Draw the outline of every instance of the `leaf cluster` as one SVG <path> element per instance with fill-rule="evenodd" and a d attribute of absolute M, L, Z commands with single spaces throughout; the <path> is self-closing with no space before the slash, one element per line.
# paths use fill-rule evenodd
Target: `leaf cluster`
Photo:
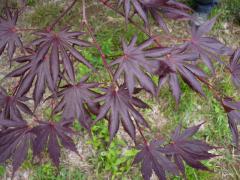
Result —
<path fill-rule="evenodd" d="M 141 90 L 157 99 L 163 85 L 167 82 L 178 105 L 181 98 L 181 89 L 179 81 L 181 79 L 193 90 L 202 96 L 205 96 L 202 86 L 206 85 L 213 93 L 216 98 L 222 105 L 227 113 L 229 120 L 229 125 L 233 135 L 233 139 L 237 148 L 239 137 L 237 127 L 240 117 L 239 112 L 240 108 L 239 103 L 221 93 L 212 85 L 208 83 L 208 75 L 199 67 L 199 63 L 204 63 L 214 76 L 214 63 L 224 64 L 231 74 L 234 83 L 238 88 L 240 84 L 239 69 L 240 50 L 235 51 L 225 45 L 215 38 L 208 35 L 216 20 L 216 17 L 206 22 L 199 27 L 193 26 L 189 30 L 189 36 L 180 43 L 169 46 L 160 46 L 156 41 L 156 36 L 152 35 L 142 43 L 137 44 L 137 36 L 133 36 L 129 44 L 122 39 L 122 54 L 108 64 L 99 44 L 94 36 L 93 31 L 89 26 L 84 13 L 82 30 L 73 31 L 69 26 L 55 31 L 56 24 L 71 8 L 67 9 L 58 19 L 49 26 L 41 30 L 34 31 L 35 39 L 26 46 L 21 40 L 23 33 L 16 22 L 21 14 L 7 7 L 5 13 L 0 19 L 0 53 L 2 57 L 6 51 L 10 62 L 19 65 L 5 77 L 15 79 L 19 82 L 12 92 L 7 92 L 4 88 L 0 88 L 0 163 L 6 163 L 7 159 L 12 159 L 13 173 L 17 170 L 26 158 L 29 150 L 33 151 L 33 157 L 40 156 L 42 152 L 47 152 L 54 165 L 58 167 L 60 163 L 61 147 L 71 150 L 79 155 L 73 139 L 75 133 L 71 128 L 76 121 L 91 134 L 91 129 L 97 121 L 107 120 L 109 126 L 110 142 L 116 136 L 122 126 L 140 151 L 135 158 L 134 163 L 140 163 L 143 178 L 147 180 L 152 176 L 153 172 L 161 179 L 166 179 L 166 172 L 186 177 L 185 170 L 186 164 L 196 169 L 209 170 L 201 161 L 216 157 L 208 151 L 216 148 L 192 137 L 199 129 L 201 125 L 191 127 L 182 132 L 180 124 L 171 136 L 171 143 L 155 138 L 149 142 L 144 135 L 144 129 L 151 129 L 152 124 L 148 123 L 140 109 L 150 108 L 138 95 Z M 192 10 L 184 4 L 171 0 L 115 0 L 119 4 L 117 12 L 123 8 L 123 13 L 127 22 L 132 22 L 131 16 L 138 15 L 144 22 L 146 27 L 151 27 L 150 18 L 154 19 L 160 27 L 169 33 L 167 26 L 163 20 L 163 16 L 173 19 L 192 19 L 191 14 Z M 81 48 L 87 48 L 95 45 L 100 54 L 104 66 L 110 77 L 111 82 L 91 82 L 88 75 L 83 77 L 78 81 L 75 73 L 77 65 L 81 63 L 93 72 L 95 69 L 91 64 L 81 53 Z M 52 114 L 47 120 L 36 115 L 39 108 L 46 103 L 51 104 Z M 84 27 L 92 39 L 92 43 L 85 40 Z M 229 63 L 225 64 L 221 59 L 222 56 L 231 56 Z M 52 117 L 60 113 L 61 119 L 57 123 Z M 157 85 L 153 80 L 153 76 L 158 78 Z M 110 6 L 107 1 L 103 1 L 105 5 Z M 16 53 L 17 47 L 22 53 Z M 72 7 L 77 1 L 73 1 Z"/>

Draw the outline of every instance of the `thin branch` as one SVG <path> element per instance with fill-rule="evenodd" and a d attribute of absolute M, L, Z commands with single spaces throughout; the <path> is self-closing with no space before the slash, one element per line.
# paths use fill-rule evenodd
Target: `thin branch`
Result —
<path fill-rule="evenodd" d="M 71 10 L 77 1 L 78 0 L 74 0 L 70 6 L 55 20 L 48 28 L 49 31 L 53 29 L 56 25 L 57 24 L 58 24 L 61 19 Z"/>
<path fill-rule="evenodd" d="M 148 145 L 148 142 L 144 135 L 142 131 L 142 129 L 137 121 L 135 121 L 139 132 L 143 140 L 145 145 Z"/>
<path fill-rule="evenodd" d="M 218 101 L 222 101 L 220 100 L 224 97 L 228 97 L 229 96 L 220 91 L 213 87 L 215 86 L 212 85 L 206 80 L 200 77 L 196 77 L 203 83 L 204 83 L 213 94 L 214 98 Z"/>
<path fill-rule="evenodd" d="M 113 80 L 114 75 L 110 67 L 109 66 L 108 62 L 107 64 L 106 56 L 103 52 L 103 51 L 101 47 L 98 43 L 95 36 L 94 37 L 94 33 L 92 29 L 87 20 L 86 12 L 85 1 L 86 0 L 82 0 L 83 11 L 82 9 L 83 17 L 82 24 L 86 26 L 88 32 L 92 39 L 94 44 L 99 52 L 104 66 L 105 68 L 108 72 L 110 76 L 111 80 Z"/>

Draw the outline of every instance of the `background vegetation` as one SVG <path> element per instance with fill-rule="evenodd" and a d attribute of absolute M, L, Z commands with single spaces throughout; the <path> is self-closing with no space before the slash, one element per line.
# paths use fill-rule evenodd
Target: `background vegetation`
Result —
<path fill-rule="evenodd" d="M 210 92 L 205 91 L 207 97 L 204 99 L 192 91 L 183 82 L 181 85 L 183 93 L 182 99 L 177 110 L 175 106 L 174 100 L 170 94 L 168 86 L 163 88 L 160 95 L 160 102 L 155 102 L 144 94 L 142 95 L 153 109 L 154 114 L 150 111 L 144 110 L 145 117 L 153 116 L 154 118 L 148 121 L 156 121 L 157 125 L 154 129 L 154 133 L 168 134 L 181 120 L 186 127 L 199 122 L 207 121 L 198 136 L 204 137 L 210 143 L 223 148 L 217 152 L 220 156 L 210 161 L 206 162 L 206 165 L 211 168 L 214 172 L 197 172 L 191 168 L 187 168 L 187 175 L 191 180 L 224 179 L 240 179 L 240 158 L 238 154 L 233 157 L 231 147 L 226 147 L 226 145 L 231 144 L 231 137 L 227 122 L 227 117 L 220 105 L 215 101 Z M 18 178 L 23 178 L 27 172 L 27 178 L 37 180 L 56 180 L 74 179 L 78 180 L 91 179 L 125 179 L 140 180 L 141 176 L 137 169 L 130 168 L 133 158 L 137 151 L 131 147 L 127 141 L 126 134 L 122 133 L 115 138 L 111 144 L 108 144 L 109 140 L 108 128 L 106 123 L 102 122 L 96 125 L 92 130 L 93 134 L 91 138 L 85 133 L 81 134 L 81 138 L 76 140 L 76 142 L 86 140 L 82 151 L 87 151 L 93 147 L 93 152 L 86 155 L 82 153 L 87 162 L 87 164 L 66 161 L 69 156 L 65 155 L 66 163 L 62 163 L 61 169 L 56 169 L 49 163 L 43 161 L 42 165 L 31 165 L 30 161 L 25 163 L 19 172 Z M 124 24 L 124 19 L 118 16 L 113 12 L 95 4 L 94 1 L 89 1 L 88 14 L 93 14 L 89 18 L 90 22 L 94 27 L 96 32 L 96 36 L 109 60 L 109 61 L 120 54 L 119 43 L 121 36 L 129 40 L 134 34 L 138 34 L 138 42 L 142 41 L 147 37 L 129 24 L 128 28 L 121 25 Z M 220 14 L 218 22 L 214 29 L 213 34 L 220 37 L 229 44 L 239 46 L 239 37 L 240 13 L 240 0 L 222 0 L 220 4 L 212 10 L 212 16 Z M 34 27 L 44 27 L 50 22 L 57 17 L 64 7 L 62 1 L 27 0 L 30 6 L 23 22 Z M 218 65 L 216 70 L 217 78 L 212 79 L 212 83 L 217 83 L 217 86 L 230 96 L 234 96 L 239 99 L 235 90 L 231 84 L 230 76 L 225 76 L 222 67 Z M 98 74 L 93 75 L 93 78 L 100 80 L 106 78 L 104 71 L 101 70 L 102 66 L 98 51 L 94 48 L 89 48 L 82 53 L 99 69 Z M 76 7 L 69 15 L 64 18 L 61 24 L 73 24 L 77 29 L 80 25 L 80 16 L 74 16 L 80 11 L 80 7 Z M 0 178 L 5 179 L 8 175 L 8 167 L 1 166 L 0 169 Z M 173 28 L 175 33 L 179 33 L 178 28 L 179 30 L 183 23 L 176 23 L 170 22 L 170 27 Z M 78 73 L 79 77 L 88 71 L 81 64 L 78 68 Z M 193 6 L 190 0 L 185 0 L 185 2 Z M 178 177 L 172 177 L 172 179 L 181 179 Z M 48 109 L 46 107 L 46 117 L 48 113 Z M 82 128 L 76 125 L 75 129 Z M 226 24 L 230 30 L 226 30 Z"/>

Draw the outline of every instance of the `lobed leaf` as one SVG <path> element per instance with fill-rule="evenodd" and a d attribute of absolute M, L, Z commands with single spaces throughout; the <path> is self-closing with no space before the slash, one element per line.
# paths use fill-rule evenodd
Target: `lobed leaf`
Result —
<path fill-rule="evenodd" d="M 0 19 L 0 57 L 6 48 L 9 60 L 11 61 L 13 57 L 15 51 L 17 46 L 18 47 L 23 48 L 23 45 L 19 35 L 18 32 L 16 25 L 18 17 L 18 11 L 10 11 L 9 7 L 8 9 L 7 7 L 5 10 L 4 16 L 1 16 Z"/>
<path fill-rule="evenodd" d="M 123 85 L 119 87 L 113 86 L 111 86 L 106 89 L 104 89 L 105 93 L 97 98 L 96 98 L 95 102 L 103 102 L 96 120 L 97 121 L 109 115 L 109 125 L 110 139 L 112 140 L 118 131 L 120 122 L 121 122 L 123 126 L 125 131 L 128 133 L 131 138 L 135 140 L 136 135 L 134 121 L 146 127 L 148 127 L 147 123 L 143 117 L 138 111 L 135 107 L 142 108 L 146 108 L 149 106 L 143 102 L 139 99 L 135 97 L 131 97 L 128 92 L 128 89 Z"/>

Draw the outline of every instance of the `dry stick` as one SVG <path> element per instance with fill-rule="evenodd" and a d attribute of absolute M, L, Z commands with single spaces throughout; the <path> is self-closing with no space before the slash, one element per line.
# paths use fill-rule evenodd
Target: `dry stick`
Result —
<path fill-rule="evenodd" d="M 85 6 L 85 0 L 82 0 L 83 8 L 83 17 L 82 24 L 85 25 L 86 25 L 87 30 L 92 39 L 94 44 L 99 52 L 104 66 L 105 68 L 108 72 L 110 76 L 110 77 L 112 81 L 114 76 L 112 71 L 107 62 L 105 54 L 103 52 L 101 47 L 98 43 L 95 36 L 94 37 L 94 33 L 89 24 L 87 20 Z"/>
<path fill-rule="evenodd" d="M 128 21 L 132 24 L 138 29 L 139 29 L 144 33 L 150 38 L 152 38 L 154 36 L 154 40 L 158 47 L 162 47 L 162 45 L 158 42 L 156 38 L 158 36 L 153 35 L 152 35 L 146 30 L 137 24 L 130 18 L 128 18 Z M 124 13 L 123 13 L 120 11 L 119 11 L 112 6 L 112 5 L 108 3 L 108 0 L 98 0 L 107 7 L 118 13 L 120 15 L 124 17 L 125 17 Z"/>
<path fill-rule="evenodd" d="M 55 20 L 48 28 L 49 31 L 53 29 L 58 22 L 71 10 L 77 1 L 78 0 L 74 0 L 70 6 Z"/>

